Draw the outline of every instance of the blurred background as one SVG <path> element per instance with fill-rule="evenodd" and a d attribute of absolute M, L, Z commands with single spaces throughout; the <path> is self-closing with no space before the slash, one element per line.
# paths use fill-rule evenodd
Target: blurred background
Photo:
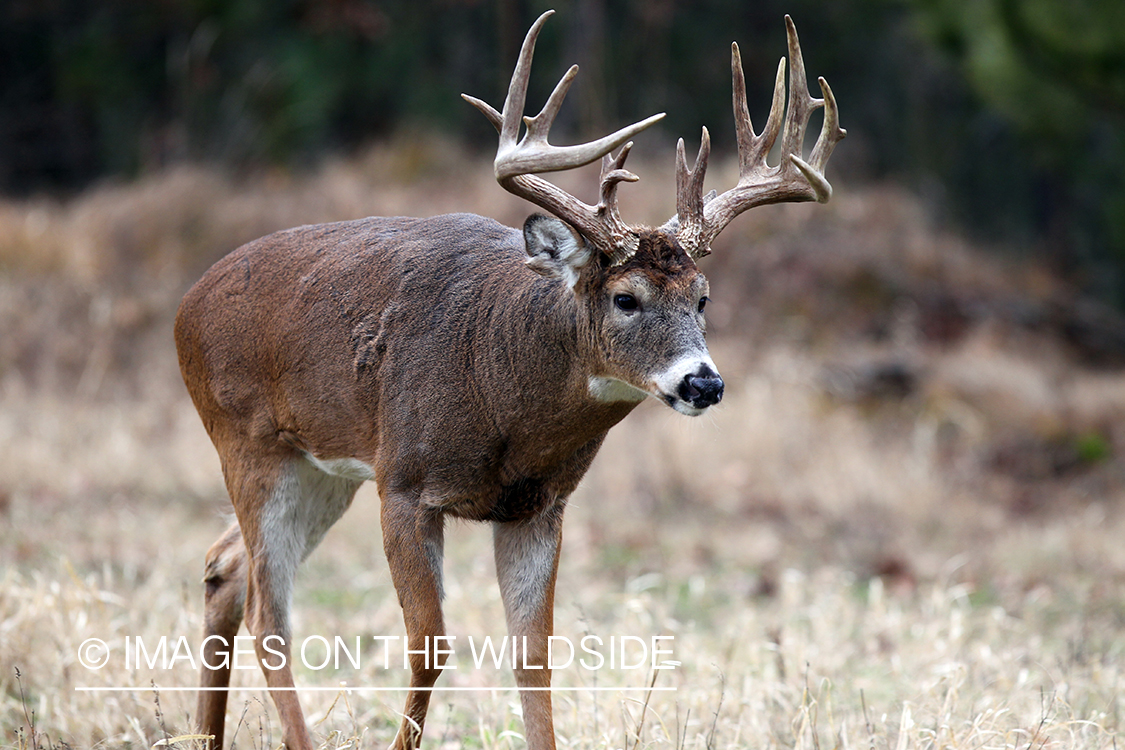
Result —
<path fill-rule="evenodd" d="M 701 123 L 710 123 L 720 149 L 730 149 L 727 61 L 731 38 L 741 42 L 751 101 L 766 104 L 777 59 L 784 51 L 783 13 L 793 14 L 803 35 L 816 41 L 805 50 L 810 72 L 827 77 L 841 100 L 850 138 L 837 161 L 838 172 L 852 181 L 892 178 L 924 197 L 927 210 L 1007 249 L 1044 260 L 1088 292 L 1119 306 L 1125 301 L 1121 270 L 1125 256 L 1125 7 L 1114 0 L 790 0 L 677 2 L 673 0 L 577 0 L 556 5 L 561 12 L 543 33 L 532 88 L 542 98 L 571 61 L 583 69 L 555 137 L 583 137 L 651 112 L 666 111 L 665 132 L 696 137 Z M 499 100 L 523 32 L 548 3 L 513 0 L 426 2 L 358 0 L 162 0 L 8 0 L 0 12 L 0 191 L 15 196 L 80 189 L 106 177 L 129 178 L 188 160 L 238 168 L 269 165 L 297 168 L 416 127 L 441 131 L 474 148 L 487 149 L 492 128 L 457 96 L 461 91 Z"/>
<path fill-rule="evenodd" d="M 1067 747 L 1117 747 L 1125 710 L 1125 158 L 1125 4 L 1119 0 L 561 0 L 555 3 L 508 0 L 4 0 L 0 15 L 0 735 L 49 731 L 73 746 L 132 747 L 191 725 L 192 695 L 162 695 L 163 719 L 146 693 L 108 702 L 72 689 L 94 679 L 73 661 L 82 638 L 199 633 L 201 560 L 229 508 L 219 465 L 181 381 L 170 331 L 179 300 L 210 264 L 240 244 L 285 227 L 371 216 L 478 212 L 517 227 L 534 208 L 499 189 L 491 175 L 496 133 L 460 92 L 500 106 L 524 32 L 543 9 L 558 9 L 539 41 L 527 107 L 535 112 L 570 62 L 582 67 L 551 136 L 558 145 L 588 140 L 662 110 L 667 120 L 639 136 L 628 166 L 642 178 L 620 191 L 624 219 L 658 225 L 674 212 L 674 142 L 683 135 L 692 154 L 705 124 L 715 145 L 707 185 L 724 191 L 737 179 L 730 100 L 730 42 L 740 43 L 754 123 L 764 123 L 789 13 L 800 33 L 808 75 L 831 81 L 848 134 L 828 165 L 832 202 L 757 208 L 731 223 L 701 266 L 712 282 L 708 341 L 728 387 L 723 404 L 698 421 L 646 403 L 614 430 L 568 509 L 556 619 L 561 628 L 677 633 L 680 694 L 651 708 L 695 720 L 674 747 L 808 746 L 989 746 L 1047 747 L 1046 732 Z M 378 539 L 378 499 L 368 486 L 308 565 L 295 594 L 307 631 L 396 633 L 401 624 Z M 469 629 L 501 620 L 486 530 L 467 526 L 448 533 L 449 623 Z M 577 748 L 632 745 L 588 712 L 576 710 L 559 729 Z M 381 743 L 393 737 L 397 698 L 362 704 L 359 724 Z M 816 724 L 808 686 L 835 684 L 839 724 Z M 466 746 L 519 747 L 502 730 L 519 731 L 517 709 L 497 698 L 494 740 Z M 596 200 L 597 167 L 551 176 L 580 199 Z M 467 698 L 432 726 L 475 726 L 482 711 Z M 105 669 L 97 680 L 148 684 L 149 677 Z M 161 685 L 193 685 L 191 671 L 151 676 Z"/>

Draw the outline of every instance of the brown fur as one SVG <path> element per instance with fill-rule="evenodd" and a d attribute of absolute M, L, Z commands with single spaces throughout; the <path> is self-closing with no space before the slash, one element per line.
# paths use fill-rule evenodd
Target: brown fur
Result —
<path fill-rule="evenodd" d="M 527 268 L 528 249 L 520 232 L 480 217 L 462 214 L 423 219 L 374 219 L 296 228 L 249 243 L 218 262 L 184 297 L 175 330 L 183 378 L 219 455 L 238 521 L 209 552 L 205 634 L 233 637 L 243 616 L 259 644 L 270 633 L 288 637 L 287 595 L 294 567 L 347 505 L 362 478 L 330 477 L 301 462 L 355 459 L 372 469 L 379 488 L 385 549 L 413 650 L 427 636 L 442 635 L 440 552 L 444 515 L 495 523 L 497 567 L 511 635 L 528 635 L 527 664 L 543 664 L 552 624 L 552 603 L 563 507 L 609 431 L 637 405 L 633 400 L 602 402 L 590 395 L 590 376 L 613 377 L 643 390 L 649 376 L 685 347 L 702 345 L 702 317 L 695 308 L 706 286 L 690 258 L 660 230 L 645 230 L 636 257 L 611 268 L 596 258 L 582 267 L 575 289 Z M 554 747 L 549 692 L 523 692 L 529 748 Z M 294 692 L 274 692 L 288 748 L 309 748 L 311 743 Z M 411 690 L 396 747 L 416 747 L 425 718 L 429 692 Z M 199 707 L 201 730 L 222 742 L 225 692 L 202 692 Z M 614 294 L 625 288 L 644 295 L 647 317 L 626 319 L 612 307 Z M 290 502 L 319 503 L 312 526 L 295 527 L 284 512 Z M 429 688 L 440 672 L 413 656 L 411 686 Z M 550 670 L 519 670 L 519 686 L 548 687 Z M 264 670 L 269 687 L 293 686 L 290 669 Z M 203 669 L 203 687 L 226 687 L 230 671 Z"/>

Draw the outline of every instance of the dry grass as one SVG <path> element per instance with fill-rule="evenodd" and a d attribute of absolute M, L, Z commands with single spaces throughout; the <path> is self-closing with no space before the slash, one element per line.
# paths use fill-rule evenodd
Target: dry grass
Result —
<path fill-rule="evenodd" d="M 1125 376 L 1088 366 L 1054 321 L 1066 292 L 1042 271 L 984 260 L 957 237 L 934 230 L 914 203 L 892 188 L 844 189 L 830 206 L 764 209 L 733 224 L 705 268 L 713 281 L 713 353 L 728 383 L 728 396 L 713 415 L 692 421 L 648 403 L 615 430 L 569 509 L 555 613 L 560 635 L 674 635 L 676 669 L 659 673 L 651 696 L 647 671 L 560 669 L 555 685 L 630 689 L 556 694 L 557 735 L 562 748 L 1117 748 L 1125 706 L 1125 484 L 1121 461 Z M 217 460 L 179 382 L 169 331 L 181 293 L 208 264 L 239 242 L 283 226 L 366 215 L 470 210 L 518 224 L 527 209 L 492 185 L 487 166 L 446 146 L 411 141 L 301 175 L 230 177 L 194 168 L 98 189 L 63 205 L 45 200 L 0 205 L 0 638 L 0 732 L 5 747 L 143 747 L 190 732 L 194 694 L 167 690 L 195 684 L 194 669 L 126 670 L 120 657 L 98 672 L 78 664 L 78 645 L 92 636 L 121 652 L 125 638 L 199 637 L 202 553 L 223 528 L 225 501 Z M 351 511 L 307 564 L 298 581 L 295 629 L 300 635 L 402 635 L 402 624 L 380 548 L 377 495 L 366 486 Z M 459 639 L 505 634 L 486 528 L 462 524 L 447 534 L 448 625 Z M 522 748 L 517 695 L 502 690 L 436 694 L 424 741 L 430 748 Z M 324 748 L 389 745 L 403 696 L 396 692 L 318 692 L 302 701 Z M 229 721 L 237 748 L 275 748 L 280 733 L 257 671 L 238 672 Z M 643 163 L 624 214 L 655 222 L 670 212 L 670 171 Z M 298 672 L 301 685 L 394 687 L 404 674 L 367 657 L 359 670 Z M 440 684 L 462 688 L 512 684 L 508 671 L 474 670 L 462 661 Z M 75 687 L 124 685 L 150 689 L 94 695 Z"/>

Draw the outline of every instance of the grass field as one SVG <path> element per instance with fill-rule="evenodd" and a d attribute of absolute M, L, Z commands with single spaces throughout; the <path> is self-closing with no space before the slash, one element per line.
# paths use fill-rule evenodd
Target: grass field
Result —
<path fill-rule="evenodd" d="M 727 383 L 727 397 L 710 415 L 693 421 L 650 402 L 615 429 L 568 509 L 556 607 L 556 633 L 569 639 L 667 636 L 673 670 L 585 668 L 576 662 L 554 674 L 556 731 L 560 748 L 1117 748 L 1125 714 L 1125 376 L 1114 362 L 1117 318 L 1073 300 L 1062 283 L 1033 265 L 996 260 L 931 222 L 915 201 L 890 186 L 842 187 L 831 205 L 763 208 L 735 221 L 702 266 L 712 281 L 712 353 Z M 530 210 L 495 187 L 488 166 L 448 145 L 402 142 L 301 175 L 275 173 L 233 179 L 205 169 L 184 169 L 93 190 L 64 203 L 43 199 L 0 204 L 0 744 L 17 748 L 191 746 L 192 716 L 196 673 L 185 656 L 166 669 L 125 665 L 125 644 L 200 640 L 202 554 L 223 529 L 229 507 L 216 458 L 180 381 L 171 338 L 171 319 L 182 294 L 211 262 L 242 242 L 283 226 L 371 215 L 475 211 L 517 225 Z M 406 675 L 398 661 L 386 669 L 372 636 L 402 636 L 403 626 L 382 553 L 375 488 L 365 485 L 351 510 L 306 564 L 297 581 L 294 635 L 364 640 L 361 665 L 296 670 L 313 736 L 327 748 L 388 746 L 397 727 Z M 487 528 L 462 523 L 447 531 L 445 612 L 459 667 L 444 674 L 434 697 L 423 746 L 443 749 L 524 747 L 510 670 L 473 667 L 468 640 L 505 636 Z M 235 748 L 274 748 L 281 734 L 259 670 L 238 671 L 227 724 Z M 643 181 L 622 191 L 625 218 L 660 223 L 672 210 L 671 159 L 635 166 Z M 107 642 L 111 659 L 101 670 L 82 666 L 79 647 L 90 637 Z M 585 173 L 558 179 L 588 199 L 595 179 Z"/>

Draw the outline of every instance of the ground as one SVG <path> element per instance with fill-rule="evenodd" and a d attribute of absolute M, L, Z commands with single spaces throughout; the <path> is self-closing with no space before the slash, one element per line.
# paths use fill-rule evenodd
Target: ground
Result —
<path fill-rule="evenodd" d="M 567 510 L 555 619 L 556 633 L 576 646 L 589 634 L 625 647 L 626 664 L 588 669 L 577 659 L 555 673 L 556 734 L 561 748 L 924 747 L 1117 748 L 1125 714 L 1125 375 L 1120 368 L 1122 329 L 1118 316 L 1081 300 L 1049 272 L 1000 248 L 978 248 L 932 220 L 918 201 L 894 186 L 842 184 L 831 204 L 761 208 L 734 221 L 701 265 L 712 281 L 709 340 L 728 389 L 722 405 L 694 421 L 649 402 L 616 428 Z M 439 141 L 401 142 L 309 171 L 232 177 L 204 168 L 180 168 L 73 197 L 0 203 L 0 742 L 6 748 L 190 746 L 194 706 L 192 657 L 201 635 L 202 555 L 224 527 L 229 509 L 217 460 L 180 381 L 170 334 L 175 307 L 186 288 L 223 252 L 276 228 L 363 216 L 475 211 L 517 226 L 531 209 L 494 186 L 489 165 Z M 297 678 L 313 735 L 325 747 L 387 747 L 397 726 L 405 672 L 372 638 L 404 633 L 380 544 L 377 492 L 365 485 L 351 510 L 302 569 L 295 594 L 295 637 L 309 646 Z M 470 647 L 505 635 L 487 528 L 465 523 L 447 531 L 447 620 L 458 667 L 443 674 L 432 705 L 423 745 L 441 749 L 523 747 L 517 697 L 509 669 L 475 668 Z M 227 728 L 236 747 L 275 748 L 281 735 L 258 670 L 237 671 Z M 643 179 L 621 191 L 625 219 L 658 223 L 672 212 L 671 158 L 634 166 Z M 326 651 L 317 637 L 361 640 L 360 665 L 318 666 Z M 124 656 L 141 639 L 152 656 L 163 635 L 172 664 L 138 667 Z M 92 637 L 106 642 L 111 658 L 101 670 L 83 667 L 81 645 Z M 584 173 L 557 178 L 588 200 L 597 178 Z M 654 671 L 639 649 L 660 636 L 666 669 Z M 714 185 L 733 184 L 729 166 L 714 169 Z"/>

